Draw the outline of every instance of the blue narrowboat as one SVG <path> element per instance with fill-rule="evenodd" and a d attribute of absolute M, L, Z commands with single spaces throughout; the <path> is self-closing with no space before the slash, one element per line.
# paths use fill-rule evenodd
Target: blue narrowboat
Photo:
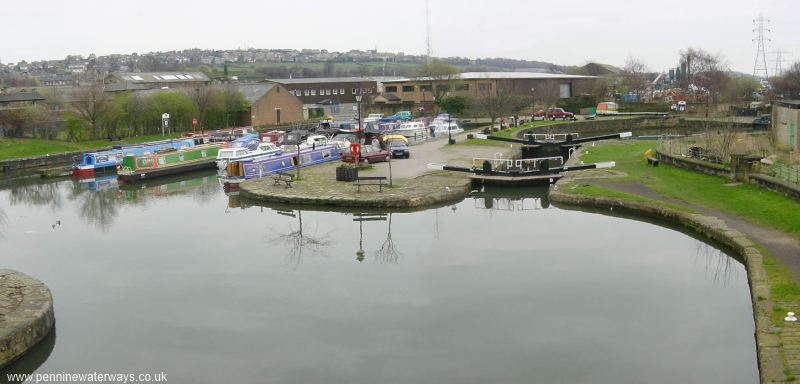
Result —
<path fill-rule="evenodd" d="M 245 159 L 228 163 L 226 170 L 227 174 L 225 180 L 227 184 L 237 184 L 242 181 L 246 180 L 259 178 L 279 172 L 289 171 L 295 168 L 298 164 L 303 167 L 334 161 L 341 160 L 341 155 L 339 149 L 336 145 L 323 145 L 323 146 L 301 149 L 300 152 L 285 152 L 279 155 L 267 155 L 259 157 Z"/>
<path fill-rule="evenodd" d="M 79 160 L 77 158 L 73 168 L 73 175 L 85 177 L 106 171 L 116 171 L 124 156 L 139 156 L 147 154 L 151 154 L 157 151 L 167 149 L 185 149 L 195 146 L 194 139 L 171 139 L 167 140 L 136 144 L 115 146 L 110 150 L 95 152 L 86 152 L 82 154 Z"/>

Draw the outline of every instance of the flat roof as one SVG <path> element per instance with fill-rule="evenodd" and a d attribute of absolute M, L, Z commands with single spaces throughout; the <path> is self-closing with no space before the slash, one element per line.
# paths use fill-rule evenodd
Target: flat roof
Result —
<path fill-rule="evenodd" d="M 789 107 L 793 109 L 797 109 L 800 108 L 800 100 L 776 100 L 772 102 L 779 104 L 778 105 Z"/>
<path fill-rule="evenodd" d="M 336 83 L 353 82 L 351 83 L 372 81 L 381 82 L 396 80 L 401 79 L 401 77 L 321 77 L 319 78 L 301 78 L 279 79 L 266 79 L 266 81 L 271 82 L 285 84 L 305 84 L 328 83 Z"/>
<path fill-rule="evenodd" d="M 462 80 L 499 79 L 593 79 L 597 76 L 572 75 L 531 72 L 468 72 L 459 74 L 457 78 Z M 430 81 L 430 78 L 420 77 L 422 78 L 406 78 L 402 79 L 385 81 L 386 82 Z"/>

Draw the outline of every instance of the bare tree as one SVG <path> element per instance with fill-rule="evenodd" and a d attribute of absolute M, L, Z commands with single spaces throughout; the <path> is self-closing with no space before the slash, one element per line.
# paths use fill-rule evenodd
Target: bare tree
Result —
<path fill-rule="evenodd" d="M 770 81 L 774 86 L 775 92 L 779 98 L 795 99 L 800 98 L 800 62 L 794 62 L 788 69 L 783 72 L 781 76 L 775 77 Z"/>
<path fill-rule="evenodd" d="M 647 76 L 649 70 L 646 64 L 645 64 L 637 58 L 631 57 L 629 56 L 626 60 L 625 64 L 622 70 L 621 77 L 622 85 L 626 87 L 628 91 L 636 92 L 645 90 L 649 84 Z"/>
<path fill-rule="evenodd" d="M 536 88 L 535 93 L 536 97 L 547 107 L 553 106 L 560 98 L 560 86 L 558 82 L 552 80 L 543 82 L 540 86 Z"/>
<path fill-rule="evenodd" d="M 392 213 L 388 213 L 388 230 L 387 237 L 379 249 L 375 253 L 376 259 L 383 262 L 392 263 L 398 263 L 401 255 L 396 246 L 393 240 L 392 235 L 391 227 L 392 223 Z"/>
<path fill-rule="evenodd" d="M 97 131 L 101 122 L 111 105 L 111 100 L 105 93 L 105 84 L 100 80 L 94 80 L 87 85 L 77 88 L 74 95 L 73 107 L 79 117 L 89 125 L 91 137 L 97 137 Z"/>
<path fill-rule="evenodd" d="M 429 83 L 430 91 L 435 99 L 438 100 L 445 96 L 454 86 L 453 82 L 460 77 L 458 68 L 449 64 L 441 62 L 435 62 L 424 66 L 419 69 L 416 75 L 417 78 L 427 80 Z"/>
<path fill-rule="evenodd" d="M 204 125 L 204 119 L 206 112 L 213 108 L 216 101 L 215 98 L 215 90 L 207 86 L 195 88 L 193 91 L 189 91 L 189 96 L 197 107 L 198 115 L 198 125 L 201 129 Z"/>
<path fill-rule="evenodd" d="M 503 89 L 498 89 L 494 92 L 489 90 L 481 92 L 477 97 L 472 100 L 472 109 L 477 112 L 490 117 L 492 128 L 499 117 L 520 111 L 528 105 L 529 99 L 515 95 L 510 92 Z"/>
<path fill-rule="evenodd" d="M 223 95 L 225 112 L 226 122 L 226 127 L 230 127 L 230 115 L 235 112 L 241 111 L 247 106 L 248 102 L 244 95 L 233 83 L 227 83 L 223 90 Z"/>

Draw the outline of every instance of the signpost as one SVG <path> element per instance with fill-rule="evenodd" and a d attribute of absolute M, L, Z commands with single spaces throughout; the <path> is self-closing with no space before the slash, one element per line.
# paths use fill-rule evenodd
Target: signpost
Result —
<path fill-rule="evenodd" d="M 165 133 L 165 129 L 168 129 L 169 127 L 169 119 L 170 115 L 167 113 L 163 113 L 162 116 L 162 135 L 163 137 Z"/>

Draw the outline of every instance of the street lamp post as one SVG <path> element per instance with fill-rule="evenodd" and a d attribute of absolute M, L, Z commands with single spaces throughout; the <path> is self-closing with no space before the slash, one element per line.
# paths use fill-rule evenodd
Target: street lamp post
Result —
<path fill-rule="evenodd" d="M 355 98 L 357 102 L 357 118 L 358 140 L 358 144 L 361 145 L 362 139 L 361 115 L 361 103 L 363 95 L 359 93 L 360 94 L 355 95 Z M 357 165 L 358 164 L 360 163 L 360 158 L 353 158 Z"/>
<path fill-rule="evenodd" d="M 535 88 L 533 87 L 531 87 L 531 91 L 533 95 L 532 102 L 532 106 L 531 121 L 532 123 L 535 113 Z"/>

